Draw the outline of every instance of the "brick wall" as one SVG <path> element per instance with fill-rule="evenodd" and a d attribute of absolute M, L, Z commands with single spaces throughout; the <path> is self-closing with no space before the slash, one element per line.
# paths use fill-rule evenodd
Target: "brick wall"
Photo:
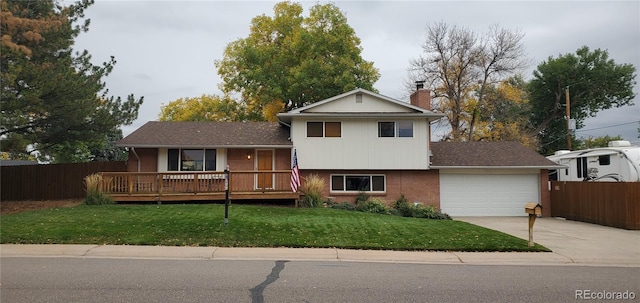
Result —
<path fill-rule="evenodd" d="M 330 192 L 330 178 L 331 174 L 382 174 L 386 175 L 386 193 L 382 194 L 368 193 L 370 196 L 382 198 L 390 205 L 403 194 L 410 203 L 419 202 L 425 205 L 431 205 L 439 209 L 440 205 L 440 197 L 439 174 L 438 170 L 392 171 L 335 171 L 313 170 L 302 170 L 301 174 L 304 178 L 316 174 L 325 180 L 326 185 L 323 193 L 323 197 L 334 197 L 336 202 L 354 202 L 358 193 L 342 193 Z"/>
<path fill-rule="evenodd" d="M 154 148 L 136 148 L 135 152 L 138 156 L 140 160 L 140 172 L 157 172 L 158 153 L 158 149 Z M 129 153 L 127 164 L 127 171 L 132 172 L 138 172 L 138 159 L 131 150 Z"/>
<path fill-rule="evenodd" d="M 551 217 L 551 193 L 549 189 L 549 174 L 548 170 L 540 170 L 540 203 L 542 206 L 542 216 L 547 217 Z"/>

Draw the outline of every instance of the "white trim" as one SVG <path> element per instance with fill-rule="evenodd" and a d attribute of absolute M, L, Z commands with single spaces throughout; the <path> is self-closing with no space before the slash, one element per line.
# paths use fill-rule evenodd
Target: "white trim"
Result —
<path fill-rule="evenodd" d="M 356 173 L 350 173 L 346 174 L 342 173 L 335 173 L 329 175 L 329 189 L 331 194 L 350 194 L 362 192 L 355 190 L 346 190 L 346 177 L 351 176 L 361 176 L 370 178 L 370 184 L 369 182 L 370 190 L 368 191 L 364 191 L 365 193 L 376 194 L 386 194 L 387 190 L 387 179 L 386 174 L 380 174 L 378 173 L 374 174 L 364 173 L 360 174 Z M 384 191 L 374 191 L 373 186 L 372 177 L 381 175 L 384 179 Z M 343 176 L 342 181 L 343 179 L 343 186 L 344 190 L 333 190 L 333 176 Z"/>

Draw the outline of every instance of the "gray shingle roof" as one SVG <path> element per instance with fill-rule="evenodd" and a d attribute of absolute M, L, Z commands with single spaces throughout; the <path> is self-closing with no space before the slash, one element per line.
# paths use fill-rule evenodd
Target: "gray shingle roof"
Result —
<path fill-rule="evenodd" d="M 518 142 L 431 142 L 430 146 L 432 154 L 431 166 L 436 168 L 441 167 L 527 167 L 554 168 L 558 165 L 541 155 Z"/>
<path fill-rule="evenodd" d="M 130 147 L 205 147 L 226 146 L 230 147 L 237 146 L 293 146 L 289 139 L 289 129 L 276 122 L 170 122 L 150 121 L 145 124 L 115 144 L 119 146 Z"/>

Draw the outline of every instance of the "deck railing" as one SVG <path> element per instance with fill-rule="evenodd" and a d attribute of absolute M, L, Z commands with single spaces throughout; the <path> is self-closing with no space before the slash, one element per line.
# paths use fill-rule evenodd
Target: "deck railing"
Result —
<path fill-rule="evenodd" d="M 101 172 L 102 179 L 99 187 L 101 191 L 107 194 L 137 194 L 202 193 L 225 193 L 225 172 L 219 171 L 215 172 Z M 229 192 L 281 192 L 290 191 L 290 170 L 275 170 L 273 171 L 231 171 L 229 178 Z"/>

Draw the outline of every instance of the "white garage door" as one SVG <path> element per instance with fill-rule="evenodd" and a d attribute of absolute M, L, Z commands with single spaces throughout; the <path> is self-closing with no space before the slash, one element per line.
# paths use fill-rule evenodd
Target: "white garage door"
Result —
<path fill-rule="evenodd" d="M 450 174 L 440 172 L 440 183 L 441 207 L 442 211 L 452 216 L 524 216 L 524 205 L 528 202 L 539 202 L 539 176 L 535 174 L 509 175 L 505 174 L 496 175 Z"/>

